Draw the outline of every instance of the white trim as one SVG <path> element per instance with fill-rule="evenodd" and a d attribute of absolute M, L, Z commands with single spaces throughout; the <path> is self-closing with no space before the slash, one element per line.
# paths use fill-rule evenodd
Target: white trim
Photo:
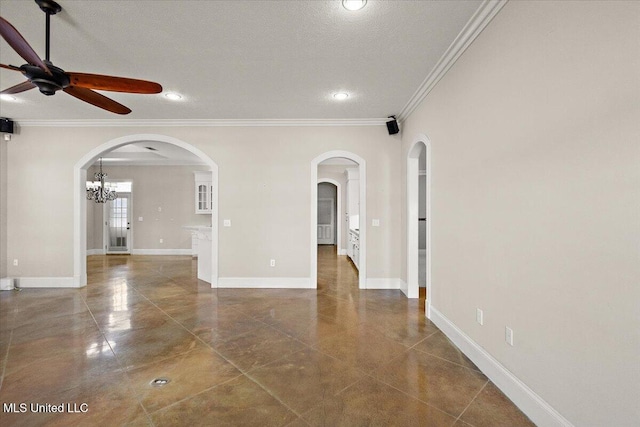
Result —
<path fill-rule="evenodd" d="M 86 184 L 87 168 L 91 165 L 105 152 L 138 141 L 154 141 L 170 143 L 185 149 L 199 157 L 211 168 L 213 187 L 213 202 L 216 207 L 212 213 L 211 266 L 211 278 L 210 282 L 212 287 L 217 287 L 218 279 L 218 216 L 219 210 L 218 199 L 219 193 L 218 166 L 209 156 L 199 149 L 185 142 L 170 136 L 154 134 L 134 134 L 113 139 L 91 150 L 80 159 L 74 166 L 74 209 L 73 213 L 74 229 L 74 273 L 73 282 L 76 287 L 86 286 L 87 282 L 86 265 Z"/>
<path fill-rule="evenodd" d="M 86 191 L 87 169 L 93 162 L 87 161 L 80 166 L 78 162 L 74 167 L 74 185 L 73 189 L 74 199 L 73 219 L 74 235 L 73 239 L 74 267 L 74 283 L 75 287 L 79 287 L 86 286 L 87 282 L 86 263 L 86 245 L 87 215 L 86 211 L 87 207 Z"/>
<path fill-rule="evenodd" d="M 338 255 L 342 255 L 347 256 L 347 250 L 345 249 L 341 249 L 338 251 Z"/>
<path fill-rule="evenodd" d="M 73 277 L 15 277 L 14 281 L 16 288 L 77 288 L 83 286 L 78 286 Z"/>
<path fill-rule="evenodd" d="M 20 127 L 150 127 L 269 127 L 284 127 L 289 126 L 293 127 L 308 126 L 386 126 L 387 118 L 369 118 L 367 119 L 246 119 L 176 119 L 172 120 L 160 119 L 132 120 L 123 119 L 87 120 L 20 120 Z"/>
<path fill-rule="evenodd" d="M 104 249 L 88 249 L 86 252 L 87 257 L 88 256 L 97 255 L 105 255 L 106 253 Z"/>
<path fill-rule="evenodd" d="M 342 220 L 343 216 L 342 207 L 342 195 L 341 184 L 336 180 L 329 178 L 318 178 L 318 183 L 329 183 L 335 185 L 337 189 L 336 198 L 337 198 L 336 215 L 335 221 L 337 229 L 337 253 L 341 254 L 343 251 L 346 256 L 347 250 L 342 248 Z"/>
<path fill-rule="evenodd" d="M 410 298 L 409 295 L 408 285 L 407 282 L 401 279 L 400 288 L 399 288 L 407 298 Z"/>
<path fill-rule="evenodd" d="M 460 33 L 453 42 L 401 111 L 397 116 L 399 121 L 404 121 L 418 106 L 455 63 L 462 54 L 471 44 L 498 13 L 507 2 L 507 0 L 486 0 L 482 4 L 470 19 Z"/>
<path fill-rule="evenodd" d="M 399 278 L 368 278 L 366 284 L 366 289 L 398 289 L 402 290 L 405 282 Z"/>
<path fill-rule="evenodd" d="M 280 289 L 284 288 L 291 289 L 303 289 L 316 288 L 316 283 L 311 283 L 308 277 L 220 277 L 218 280 L 218 288 L 249 288 L 272 289 Z"/>
<path fill-rule="evenodd" d="M 499 389 L 523 411 L 536 425 L 543 426 L 574 427 L 571 423 L 543 399 L 512 373 L 478 344 L 468 336 L 451 321 L 434 307 L 431 307 L 431 319 L 436 325 Z"/>
<path fill-rule="evenodd" d="M 310 187 L 311 192 L 310 205 L 310 282 L 315 289 L 317 286 L 317 197 L 318 165 L 323 161 L 334 157 L 350 159 L 358 164 L 360 177 L 359 182 L 360 208 L 359 214 L 361 227 L 359 234 L 360 249 L 359 270 L 359 289 L 366 289 L 367 241 L 366 196 L 366 163 L 363 158 L 351 152 L 340 150 L 336 150 L 323 153 L 315 158 L 311 162 Z"/>
<path fill-rule="evenodd" d="M 10 277 L 2 277 L 4 278 L 0 278 L 0 290 L 11 290 L 15 289 L 14 284 L 14 278 Z"/>
<path fill-rule="evenodd" d="M 193 256 L 192 249 L 187 249 L 132 249 L 132 255 L 186 255 Z M 116 253 L 110 253 L 113 254 L 118 254 Z"/>

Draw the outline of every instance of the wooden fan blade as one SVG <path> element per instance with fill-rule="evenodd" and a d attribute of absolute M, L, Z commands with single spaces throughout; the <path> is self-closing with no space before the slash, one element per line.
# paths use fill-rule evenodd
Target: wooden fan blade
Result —
<path fill-rule="evenodd" d="M 63 89 L 65 92 L 81 100 L 111 112 L 124 115 L 128 114 L 132 111 L 125 106 L 105 96 L 86 88 L 70 86 Z"/>
<path fill-rule="evenodd" d="M 12 87 L 6 89 L 0 92 L 0 94 L 14 94 L 23 92 L 32 89 L 36 87 L 37 86 L 30 81 L 25 81 Z"/>
<path fill-rule="evenodd" d="M 0 34 L 17 53 L 30 64 L 40 68 L 50 75 L 52 74 L 47 66 L 36 53 L 33 49 L 17 30 L 7 21 L 4 18 L 0 17 Z"/>
<path fill-rule="evenodd" d="M 79 73 L 68 72 L 67 74 L 70 79 L 70 85 L 89 89 L 120 92 L 144 94 L 153 94 L 162 92 L 162 86 L 158 83 L 142 80 L 119 77 L 95 74 Z"/>
<path fill-rule="evenodd" d="M 18 67 L 11 65 L 0 64 L 0 68 L 3 68 L 12 70 L 22 72 L 22 70 Z"/>

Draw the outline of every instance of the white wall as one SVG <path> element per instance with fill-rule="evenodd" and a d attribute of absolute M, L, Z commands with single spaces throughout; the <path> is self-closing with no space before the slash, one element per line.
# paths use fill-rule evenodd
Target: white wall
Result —
<path fill-rule="evenodd" d="M 432 143 L 432 306 L 576 426 L 640 426 L 640 285 L 640 127 L 640 2 L 509 2 L 403 125 L 403 167 L 408 150 L 418 134 L 426 134 Z M 510 326 L 516 334 L 513 348 L 504 343 L 504 326 Z M 484 327 L 474 322 L 477 307 L 484 309 Z"/>
<path fill-rule="evenodd" d="M 73 277 L 73 167 L 82 157 L 94 148 L 114 139 L 133 134 L 163 134 L 188 143 L 208 154 L 219 166 L 219 203 L 220 221 L 232 219 L 232 227 L 220 227 L 219 260 L 221 277 L 310 277 L 310 195 L 311 161 L 322 153 L 333 150 L 350 151 L 364 158 L 372 171 L 368 179 L 368 210 L 372 217 L 381 219 L 381 226 L 368 230 L 369 277 L 376 278 L 400 277 L 400 254 L 391 248 L 399 247 L 400 225 L 399 165 L 400 145 L 397 138 L 388 136 L 385 126 L 251 127 L 105 127 L 99 128 L 77 127 L 27 127 L 22 128 L 19 141 L 8 148 L 8 258 L 21 258 L 19 267 L 8 266 L 9 275 L 21 277 Z M 47 176 L 47 184 L 54 192 L 41 192 L 42 176 Z M 269 267 L 269 259 L 277 259 L 276 268 Z"/>
<path fill-rule="evenodd" d="M 119 166 L 103 165 L 103 169 L 108 175 L 109 180 L 132 180 L 133 208 L 132 216 L 133 250 L 167 250 L 191 248 L 191 233 L 182 226 L 189 225 L 211 225 L 211 214 L 195 214 L 194 189 L 194 170 L 208 170 L 203 166 Z M 103 205 L 87 202 L 87 249 L 103 249 Z M 88 177 L 92 178 L 95 166 L 88 173 Z M 139 217 L 143 217 L 143 221 L 139 221 Z M 158 242 L 163 238 L 163 243 Z"/>
<path fill-rule="evenodd" d="M 0 278 L 7 276 L 7 265 L 8 261 L 7 256 L 7 178 L 7 148 L 8 142 L 3 139 L 5 138 L 0 138 Z"/>

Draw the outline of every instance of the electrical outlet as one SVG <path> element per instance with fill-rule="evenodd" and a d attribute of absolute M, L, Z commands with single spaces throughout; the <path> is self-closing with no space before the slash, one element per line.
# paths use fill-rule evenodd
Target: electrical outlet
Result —
<path fill-rule="evenodd" d="M 476 316 L 476 320 L 478 324 L 483 325 L 483 310 L 482 310 L 479 308 L 477 308 Z"/>
<path fill-rule="evenodd" d="M 139 218 L 138 216 L 138 221 L 141 222 L 143 221 L 143 217 L 141 215 Z"/>
<path fill-rule="evenodd" d="M 223 222 L 223 226 L 226 227 L 231 227 L 231 220 L 229 219 L 225 219 Z"/>
<path fill-rule="evenodd" d="M 163 239 L 161 239 L 163 238 L 159 239 L 159 243 L 163 244 L 161 243 L 163 243 Z"/>
<path fill-rule="evenodd" d="M 13 266 L 18 266 L 18 259 L 14 259 L 13 262 Z"/>
<path fill-rule="evenodd" d="M 380 225 L 380 220 L 378 219 L 372 219 L 372 226 L 375 227 L 379 227 Z"/>
<path fill-rule="evenodd" d="M 505 327 L 505 341 L 511 346 L 515 345 L 514 344 L 513 337 L 513 331 L 511 328 L 507 327 Z"/>
<path fill-rule="evenodd" d="M 276 260 L 275 259 L 271 259 L 270 261 L 270 265 L 271 267 L 275 267 L 276 263 Z"/>

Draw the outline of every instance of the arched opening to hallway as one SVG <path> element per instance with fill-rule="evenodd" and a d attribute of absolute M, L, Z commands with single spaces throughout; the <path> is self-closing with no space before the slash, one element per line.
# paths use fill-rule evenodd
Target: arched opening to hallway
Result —
<path fill-rule="evenodd" d="M 200 278 L 211 284 L 212 288 L 217 286 L 218 270 L 218 211 L 217 207 L 218 193 L 218 168 L 216 163 L 203 152 L 189 144 L 175 138 L 162 135 L 136 134 L 118 138 L 105 143 L 93 149 L 80 159 L 74 167 L 74 284 L 79 287 L 87 285 L 87 203 L 94 203 L 86 199 L 86 192 L 87 170 L 102 156 L 111 151 L 140 142 L 169 144 L 177 149 L 185 150 L 201 159 L 204 166 L 211 171 L 212 189 L 210 195 L 210 205 L 215 207 L 210 214 L 211 218 L 209 230 L 203 230 L 203 246 L 200 254 L 204 254 L 199 264 L 206 267 Z M 158 217 L 163 211 L 160 205 L 154 213 Z M 147 219 L 152 222 L 156 219 L 152 216 Z"/>
<path fill-rule="evenodd" d="M 405 292 L 408 298 L 425 298 L 425 310 L 428 317 L 431 303 L 431 225 L 430 204 L 431 168 L 430 143 L 426 136 L 422 135 L 416 139 L 407 156 L 407 223 L 406 227 L 407 233 L 406 239 L 407 243 L 407 288 Z"/>
<path fill-rule="evenodd" d="M 358 274 L 357 282 L 359 289 L 366 289 L 366 163 L 362 158 L 352 153 L 344 151 L 332 151 L 320 155 L 311 162 L 311 235 L 310 262 L 311 268 L 310 281 L 317 286 L 318 280 L 318 229 L 318 183 L 322 180 L 333 180 L 346 190 L 340 192 L 340 211 L 336 214 L 340 232 L 340 241 L 336 250 L 336 256 L 348 255 Z M 358 240 L 353 242 L 356 235 Z"/>

